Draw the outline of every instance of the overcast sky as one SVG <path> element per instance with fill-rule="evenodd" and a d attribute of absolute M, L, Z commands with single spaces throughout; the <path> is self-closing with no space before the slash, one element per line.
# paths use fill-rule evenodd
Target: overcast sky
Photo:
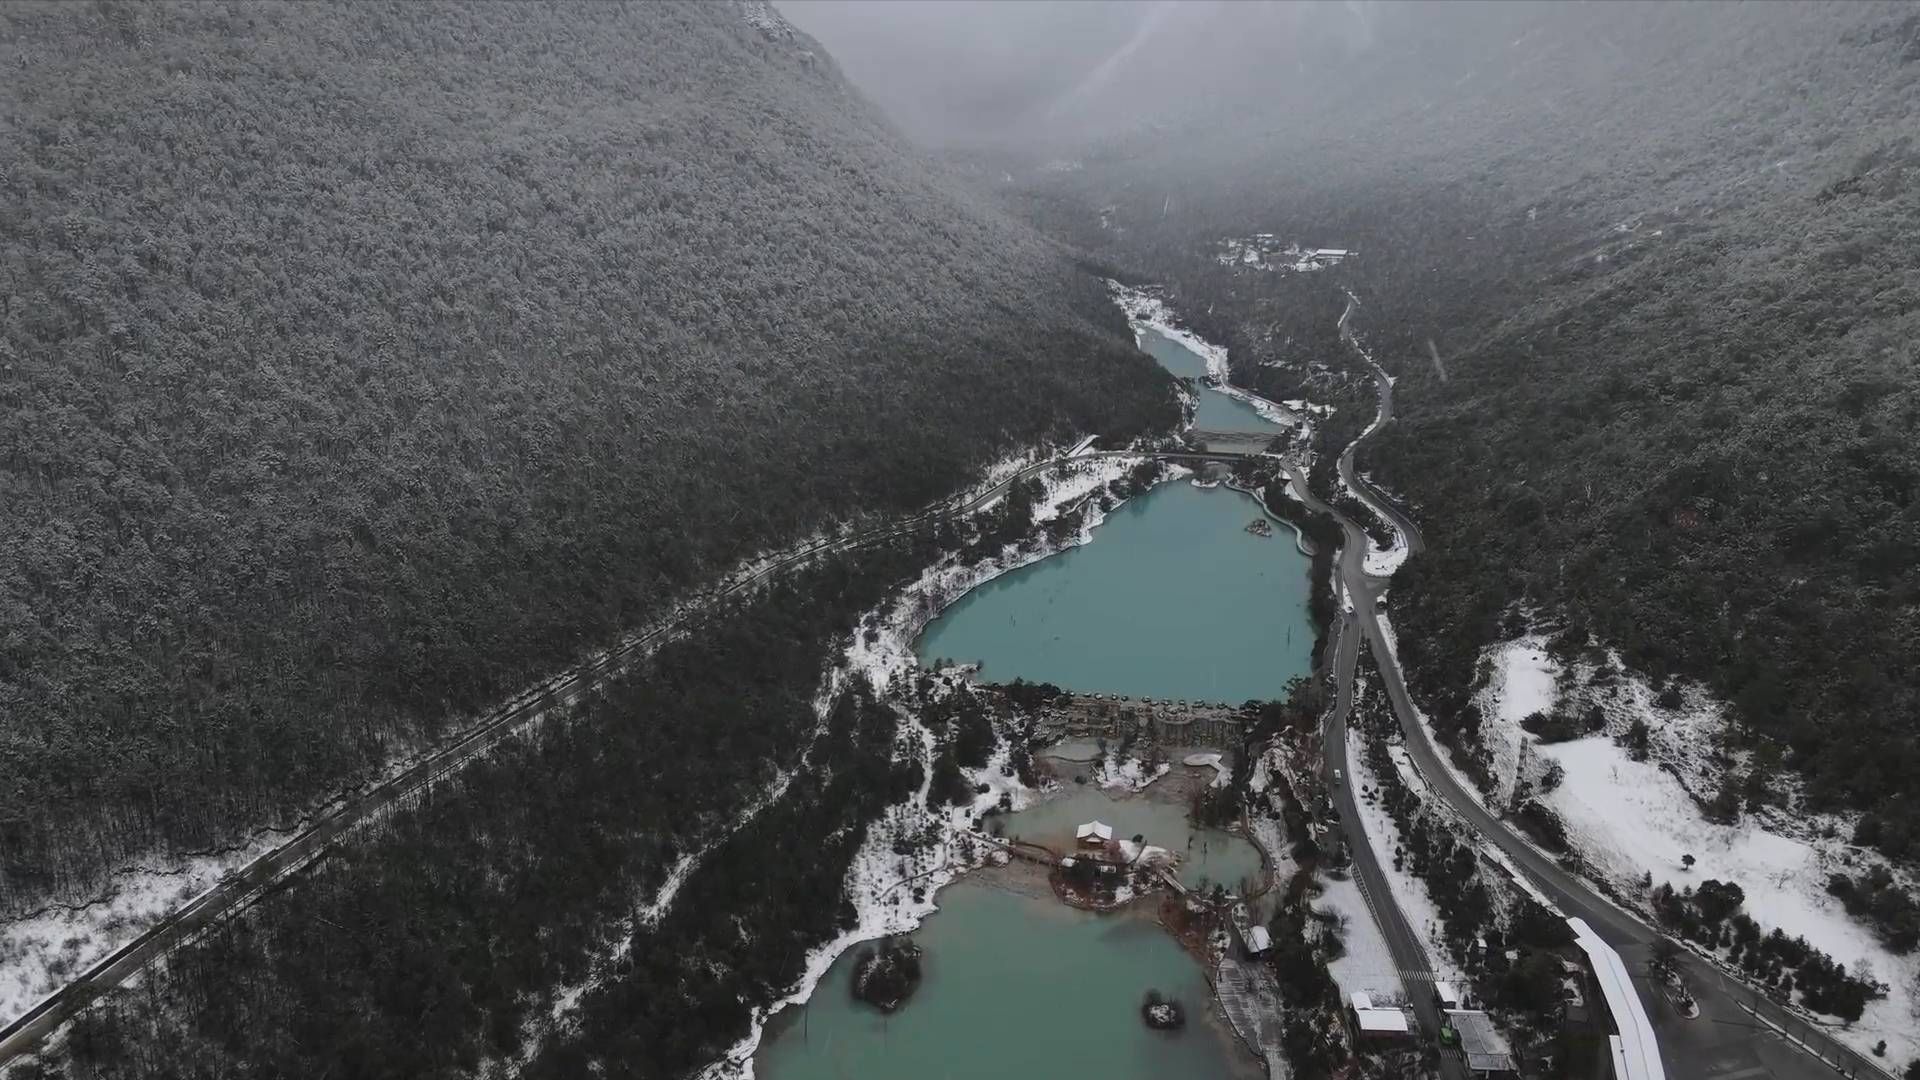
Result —
<path fill-rule="evenodd" d="M 1107 59 L 1121 53 L 1143 25 L 1163 15 L 1163 2 L 1129 3 L 1106 0 L 915 0 L 911 3 L 865 0 L 779 0 L 778 6 L 796 24 L 823 42 L 849 76 L 913 136 L 935 143 L 972 142 L 1033 128 L 1050 106 L 1069 95 Z"/>

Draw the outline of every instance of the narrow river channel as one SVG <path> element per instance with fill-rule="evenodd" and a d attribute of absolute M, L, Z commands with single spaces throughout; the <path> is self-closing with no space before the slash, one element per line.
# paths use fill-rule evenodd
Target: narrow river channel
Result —
<path fill-rule="evenodd" d="M 1174 375 L 1195 380 L 1196 408 L 1192 426 L 1197 430 L 1212 432 L 1234 432 L 1271 437 L 1284 429 L 1264 416 L 1248 402 L 1208 386 L 1202 381 L 1209 371 L 1206 359 L 1158 330 L 1146 327 L 1139 335 L 1140 347 Z"/>

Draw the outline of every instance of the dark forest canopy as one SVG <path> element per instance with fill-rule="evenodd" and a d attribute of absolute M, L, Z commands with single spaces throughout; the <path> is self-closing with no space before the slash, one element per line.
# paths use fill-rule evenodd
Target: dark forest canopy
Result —
<path fill-rule="evenodd" d="M 995 453 L 1075 431 L 1132 434 L 1175 418 L 1169 383 L 1131 344 L 1102 290 L 1035 235 L 948 182 L 849 89 L 820 48 L 758 5 L 408 4 L 7 4 L 0 13 L 8 74 L 0 88 L 0 675 L 0 905 L 87 885 L 88 874 L 146 848 L 201 849 L 288 812 L 387 756 L 645 621 L 673 597 L 744 557 L 855 513 L 914 507 L 951 489 Z"/>

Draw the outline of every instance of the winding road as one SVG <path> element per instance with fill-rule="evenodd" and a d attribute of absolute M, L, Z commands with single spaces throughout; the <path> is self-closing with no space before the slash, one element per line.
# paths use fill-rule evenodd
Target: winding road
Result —
<path fill-rule="evenodd" d="M 1463 788 L 1422 725 L 1375 604 L 1388 581 L 1366 573 L 1367 539 L 1357 524 L 1312 494 L 1300 469 L 1289 464 L 1293 492 L 1314 510 L 1331 515 L 1341 525 L 1344 541 L 1337 567 L 1352 609 L 1343 613 L 1336 661 L 1337 701 L 1325 729 L 1328 760 L 1345 762 L 1345 732 L 1360 636 L 1367 643 L 1413 762 L 1434 791 L 1465 822 L 1500 851 L 1567 915 L 1581 917 L 1626 960 L 1658 1039 L 1669 1076 L 1691 1080 L 1781 1080 L 1892 1075 L 1889 1066 L 1872 1061 L 1703 958 L 1685 953 L 1680 966 L 1701 1010 L 1698 1018 L 1683 1017 L 1644 973 L 1657 931 L 1535 846 Z M 1374 374 L 1378 392 L 1377 419 L 1340 454 L 1340 475 L 1373 511 L 1402 531 L 1413 552 L 1423 544 L 1413 523 L 1352 472 L 1358 446 L 1392 419 L 1392 379 L 1359 345 L 1348 324 L 1359 302 L 1351 297 L 1340 321 L 1341 336 L 1364 358 Z M 1387 923 L 1406 924 L 1385 893 L 1376 892 L 1367 878 L 1380 872 L 1363 835 L 1353 844 L 1355 861 L 1377 913 L 1393 912 L 1380 919 L 1397 963 L 1409 968 Z M 1348 785 L 1337 784 L 1336 801 L 1351 833 L 1360 829 Z M 1422 957 L 1410 970 L 1427 970 L 1417 937 L 1407 955 Z M 1423 994 L 1413 991 L 1417 1013 Z"/>

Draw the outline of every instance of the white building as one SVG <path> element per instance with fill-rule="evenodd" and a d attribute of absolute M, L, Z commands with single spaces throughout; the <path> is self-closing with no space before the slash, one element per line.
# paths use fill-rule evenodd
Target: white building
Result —
<path fill-rule="evenodd" d="M 1362 1041 L 1394 1041 L 1411 1037 L 1411 1027 L 1403 1009 L 1375 1007 L 1367 993 L 1355 991 L 1350 998 L 1350 1005 L 1354 1018 L 1357 1037 Z"/>
<path fill-rule="evenodd" d="M 1113 839 L 1114 833 L 1112 827 L 1099 821 L 1092 821 L 1078 826 L 1076 830 L 1076 838 L 1080 843 L 1090 845 L 1103 845 Z"/>
<path fill-rule="evenodd" d="M 1270 935 L 1266 928 L 1256 925 L 1249 928 L 1246 935 L 1246 944 L 1248 952 L 1252 955 L 1258 956 L 1268 951 L 1272 945 Z"/>

